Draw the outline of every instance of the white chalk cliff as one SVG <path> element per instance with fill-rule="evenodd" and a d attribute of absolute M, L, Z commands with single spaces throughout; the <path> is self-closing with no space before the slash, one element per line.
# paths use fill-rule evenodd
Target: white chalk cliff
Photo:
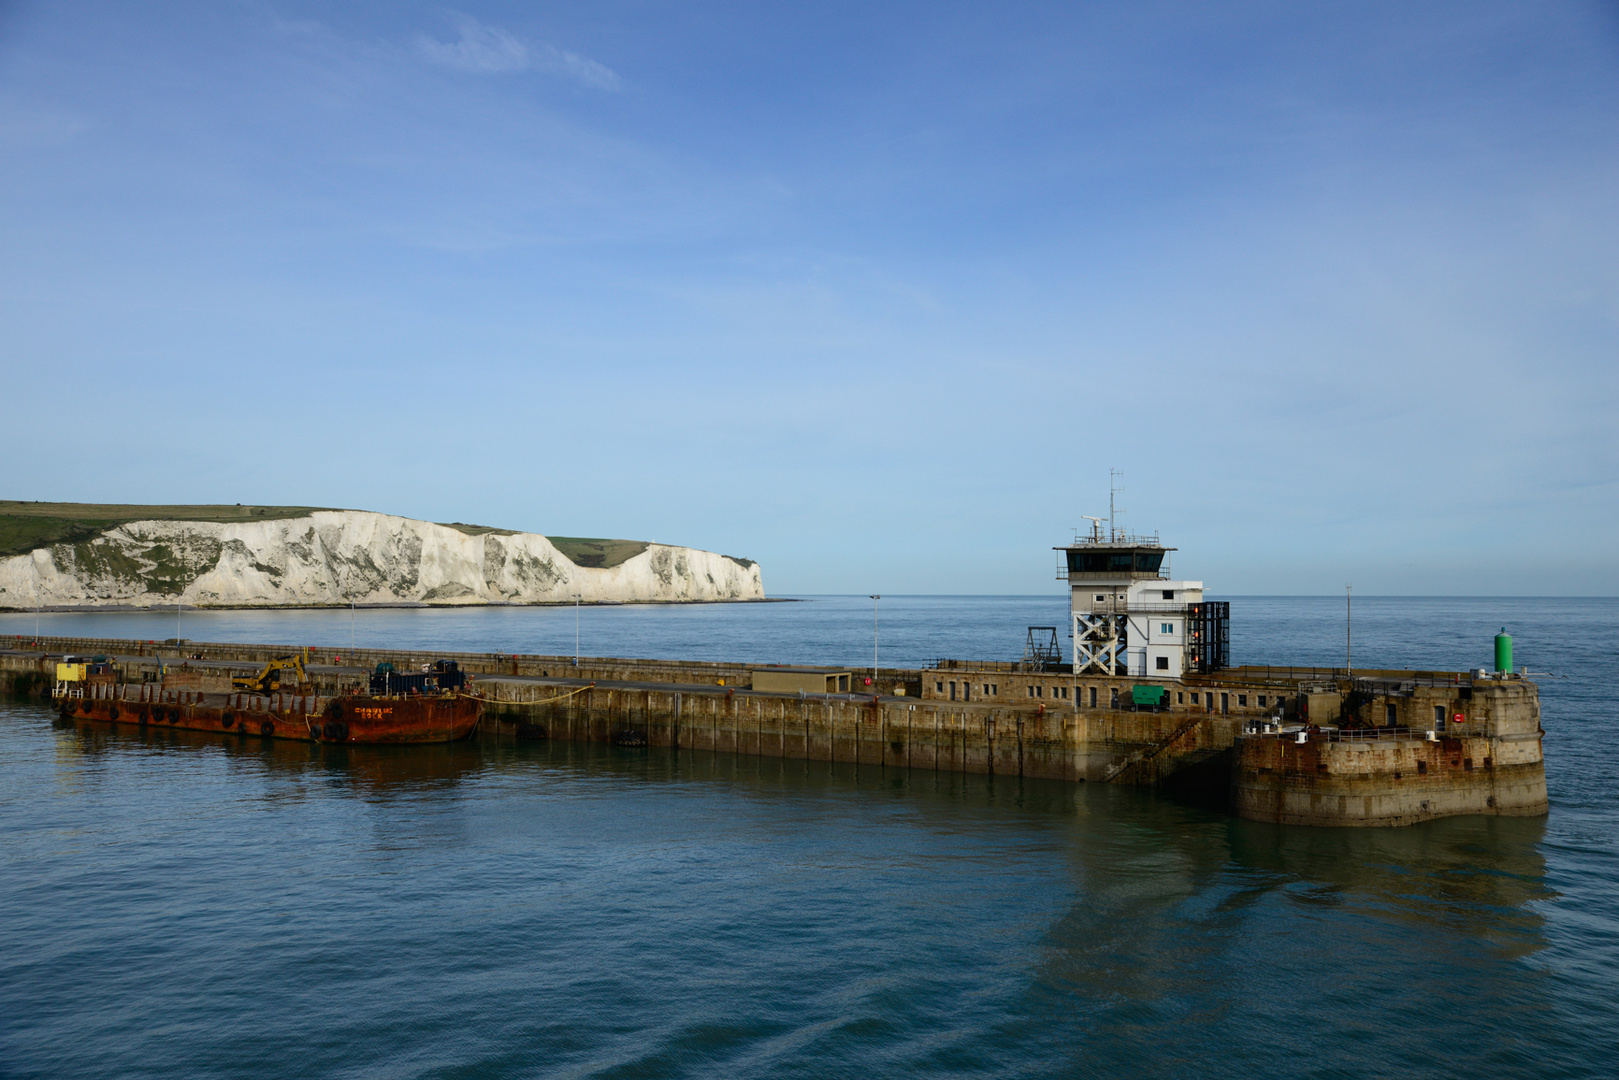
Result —
<path fill-rule="evenodd" d="M 476 536 L 453 527 L 371 512 L 318 511 L 302 517 L 234 523 L 158 520 L 129 522 L 110 528 L 86 543 L 58 544 L 0 560 L 0 608 L 167 605 L 268 607 L 288 605 L 423 603 L 438 605 L 568 602 L 578 593 L 585 602 L 763 600 L 760 568 L 752 562 L 690 548 L 651 544 L 618 565 L 601 568 L 576 565 L 543 535 L 492 531 Z"/>

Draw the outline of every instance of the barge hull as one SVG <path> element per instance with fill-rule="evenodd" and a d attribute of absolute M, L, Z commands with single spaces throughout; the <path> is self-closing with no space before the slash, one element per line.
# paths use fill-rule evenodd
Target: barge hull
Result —
<path fill-rule="evenodd" d="M 332 743 L 363 744 L 414 744 L 452 742 L 468 737 L 476 727 L 481 713 L 481 701 L 462 695 L 402 697 L 343 696 L 324 700 L 313 695 L 279 694 L 222 694 L 155 692 L 150 700 L 120 696 L 64 698 L 57 703 L 61 716 L 107 722 Z"/>

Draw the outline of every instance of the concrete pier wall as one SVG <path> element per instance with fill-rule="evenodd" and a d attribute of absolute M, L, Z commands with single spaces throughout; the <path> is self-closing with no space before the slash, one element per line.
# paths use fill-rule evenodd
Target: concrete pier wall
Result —
<path fill-rule="evenodd" d="M 1384 733 L 1352 732 L 1240 735 L 1232 775 L 1232 807 L 1242 817 L 1288 824 L 1381 826 L 1409 824 L 1437 817 L 1465 814 L 1539 816 L 1548 811 L 1538 696 L 1534 685 L 1519 679 L 1479 680 L 1470 685 L 1465 723 L 1456 723 L 1462 712 L 1450 715 L 1445 733 L 1394 729 Z"/>
<path fill-rule="evenodd" d="M 597 658 L 574 668 L 569 658 L 365 650 L 344 655 L 317 649 L 312 658 L 345 661 L 308 666 L 317 691 L 328 697 L 359 688 L 373 662 L 387 661 L 407 670 L 431 658 L 455 658 L 477 675 L 473 687 L 486 703 L 479 737 L 588 741 L 944 771 L 1199 788 L 1229 802 L 1242 816 L 1299 824 L 1400 824 L 1453 813 L 1545 813 L 1537 689 L 1522 678 L 1471 679 L 1434 673 L 1378 673 L 1374 680 L 1332 680 L 1322 673 L 1268 669 L 1176 684 L 1162 709 L 1134 709 L 1108 692 L 1129 680 L 1071 680 L 1069 696 L 1054 703 L 1023 691 L 961 702 L 939 696 L 937 670 L 883 669 L 881 681 L 905 694 L 772 693 L 748 688 L 754 666 Z M 124 641 L 55 639 L 56 651 L 109 655 L 121 682 L 156 682 L 160 667 L 216 682 L 289 650 L 287 646 L 163 645 Z M 1256 724 L 1297 719 L 1308 701 L 1318 716 L 1329 701 L 1340 714 L 1444 723 L 1443 734 L 1389 724 L 1380 730 L 1309 730 L 1304 745 L 1289 735 L 1242 734 Z M 56 656 L 42 652 L 0 652 L 0 688 L 48 693 Z M 1034 685 L 1034 677 L 1005 673 L 986 675 L 1008 687 Z M 1097 683 L 1099 708 L 1090 707 L 1089 685 Z M 983 685 L 988 668 L 968 675 Z"/>

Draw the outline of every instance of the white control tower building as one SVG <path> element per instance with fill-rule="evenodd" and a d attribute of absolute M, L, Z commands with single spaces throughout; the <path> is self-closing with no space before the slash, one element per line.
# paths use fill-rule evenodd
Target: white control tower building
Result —
<path fill-rule="evenodd" d="M 1163 547 L 1157 537 L 1131 536 L 1116 531 L 1105 537 L 1098 521 L 1089 537 L 1055 549 L 1062 554 L 1057 577 L 1070 583 L 1074 673 L 1178 679 L 1187 674 L 1213 672 L 1229 665 L 1229 603 L 1204 601 L 1202 581 L 1172 580 L 1168 555 L 1176 549 Z"/>

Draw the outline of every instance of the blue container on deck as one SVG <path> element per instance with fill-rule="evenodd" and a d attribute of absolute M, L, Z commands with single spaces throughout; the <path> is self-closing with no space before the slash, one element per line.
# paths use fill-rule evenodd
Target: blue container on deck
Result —
<path fill-rule="evenodd" d="M 434 663 L 427 672 L 395 672 L 391 664 L 379 664 L 376 670 L 370 677 L 370 692 L 374 695 L 416 694 L 423 695 L 458 691 L 465 686 L 466 678 L 455 661 L 441 660 Z"/>

